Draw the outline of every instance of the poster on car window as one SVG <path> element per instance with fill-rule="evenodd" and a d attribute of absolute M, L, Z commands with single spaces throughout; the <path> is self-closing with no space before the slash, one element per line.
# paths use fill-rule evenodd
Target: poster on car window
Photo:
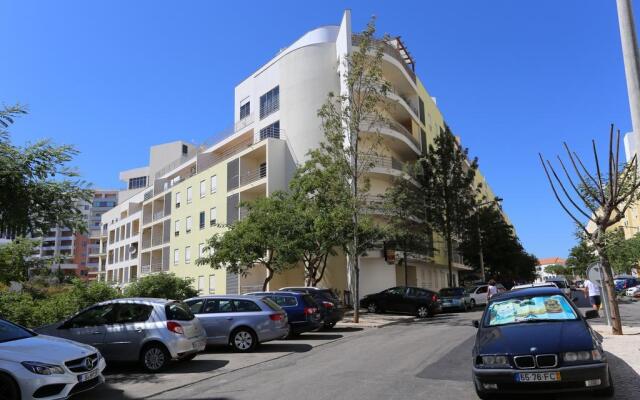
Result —
<path fill-rule="evenodd" d="M 555 295 L 551 296 L 542 296 L 527 298 L 515 298 L 493 303 L 490 307 L 489 314 L 489 325 L 492 326 L 514 323 L 531 320 L 571 320 L 576 319 L 575 313 L 564 297 L 560 295 Z"/>

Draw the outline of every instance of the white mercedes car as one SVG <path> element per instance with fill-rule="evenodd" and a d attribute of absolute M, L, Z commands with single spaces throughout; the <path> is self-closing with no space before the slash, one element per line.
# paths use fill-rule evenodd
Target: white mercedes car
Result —
<path fill-rule="evenodd" d="M 0 318 L 0 399 L 15 400 L 37 399 L 42 400 L 64 399 L 74 394 L 91 389 L 105 381 L 102 372 L 106 366 L 104 359 L 94 347 L 63 339 L 42 335 Z"/>

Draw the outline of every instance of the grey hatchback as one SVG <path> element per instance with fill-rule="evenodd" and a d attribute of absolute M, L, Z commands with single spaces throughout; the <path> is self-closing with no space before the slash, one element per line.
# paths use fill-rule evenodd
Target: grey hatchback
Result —
<path fill-rule="evenodd" d="M 237 352 L 250 352 L 260 343 L 287 337 L 289 331 L 288 318 L 284 310 L 270 299 L 243 295 L 237 296 L 214 295 L 192 298 L 184 301 L 201 322 L 207 334 L 207 345 L 231 345 Z"/>
<path fill-rule="evenodd" d="M 65 338 L 96 347 L 108 361 L 139 361 L 147 371 L 156 372 L 166 367 L 172 359 L 191 359 L 206 348 L 206 335 L 201 323 L 191 312 L 188 306 L 181 302 L 163 299 L 137 298 L 129 298 L 108 301 L 96 304 L 63 321 L 36 329 L 36 333 Z"/>

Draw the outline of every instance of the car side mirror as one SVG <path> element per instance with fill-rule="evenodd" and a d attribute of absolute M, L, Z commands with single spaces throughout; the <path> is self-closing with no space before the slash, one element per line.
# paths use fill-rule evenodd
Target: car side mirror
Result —
<path fill-rule="evenodd" d="M 478 320 L 474 320 L 473 319 L 472 324 L 475 328 L 479 328 L 480 325 Z"/>
<path fill-rule="evenodd" d="M 592 319 L 600 317 L 598 311 L 594 310 L 589 310 L 585 312 L 585 319 Z"/>

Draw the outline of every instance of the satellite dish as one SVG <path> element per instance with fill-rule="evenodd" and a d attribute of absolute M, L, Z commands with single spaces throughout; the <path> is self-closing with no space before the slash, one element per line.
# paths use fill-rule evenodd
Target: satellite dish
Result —
<path fill-rule="evenodd" d="M 137 246 L 133 245 L 129 247 L 129 254 L 132 255 L 133 255 L 137 254 L 138 248 L 137 250 Z"/>

